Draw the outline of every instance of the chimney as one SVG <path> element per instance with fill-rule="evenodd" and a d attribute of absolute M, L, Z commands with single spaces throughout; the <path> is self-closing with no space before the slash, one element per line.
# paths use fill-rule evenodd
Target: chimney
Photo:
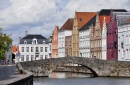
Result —
<path fill-rule="evenodd" d="M 26 31 L 25 34 L 26 37 L 28 35 L 28 31 Z"/>
<path fill-rule="evenodd" d="M 19 42 L 20 44 L 21 37 L 19 37 Z"/>
<path fill-rule="evenodd" d="M 4 34 L 4 37 L 6 37 L 6 34 Z"/>

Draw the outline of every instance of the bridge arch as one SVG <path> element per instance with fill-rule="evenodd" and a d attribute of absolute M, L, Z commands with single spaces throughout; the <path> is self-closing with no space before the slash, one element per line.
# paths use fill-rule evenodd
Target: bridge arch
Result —
<path fill-rule="evenodd" d="M 92 72 L 93 76 L 96 77 L 100 76 L 100 74 L 98 74 L 99 71 L 97 63 L 95 63 L 95 61 L 91 59 L 84 58 L 82 57 L 83 58 L 79 57 L 65 57 L 63 58 L 52 58 L 48 59 L 40 60 L 33 61 L 21 62 L 21 64 L 25 70 L 27 70 L 33 72 L 34 75 L 42 75 L 47 74 L 47 75 L 51 73 L 53 71 L 58 67 L 61 67 L 65 65 L 66 64 L 78 64 L 86 68 Z M 96 71 L 94 70 L 97 69 Z"/>
<path fill-rule="evenodd" d="M 98 75 L 93 69 L 88 66 L 83 64 L 77 63 L 72 59 L 73 60 L 68 60 L 65 64 L 64 62 L 64 65 L 67 64 L 77 64 L 82 66 L 88 69 L 89 71 L 90 69 L 90 73 L 91 71 L 94 77 L 98 77 Z M 60 65 L 59 67 L 62 67 L 63 65 L 63 64 L 61 65 L 61 62 L 57 64 Z M 57 68 L 57 67 L 56 67 L 52 69 L 51 72 Z"/>

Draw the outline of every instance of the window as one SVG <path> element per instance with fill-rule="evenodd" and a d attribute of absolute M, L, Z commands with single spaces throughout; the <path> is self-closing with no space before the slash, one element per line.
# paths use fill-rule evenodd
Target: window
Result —
<path fill-rule="evenodd" d="M 126 49 L 126 59 L 130 59 L 127 57 L 129 56 L 128 49 Z"/>
<path fill-rule="evenodd" d="M 82 18 L 80 18 L 80 21 L 82 21 Z"/>
<path fill-rule="evenodd" d="M 25 39 L 24 44 L 27 44 L 27 41 Z"/>
<path fill-rule="evenodd" d="M 130 34 L 129 36 L 129 46 L 130 44 Z"/>
<path fill-rule="evenodd" d="M 38 47 L 36 47 L 36 52 L 40 52 L 38 50 Z"/>
<path fill-rule="evenodd" d="M 49 58 L 48 57 L 48 55 L 45 55 L 45 59 Z"/>
<path fill-rule="evenodd" d="M 118 45 L 120 45 L 120 37 L 118 37 Z"/>
<path fill-rule="evenodd" d="M 47 47 L 45 47 L 45 52 L 47 52 Z"/>
<path fill-rule="evenodd" d="M 21 61 L 24 61 L 24 55 L 21 55 Z"/>
<path fill-rule="evenodd" d="M 43 52 L 43 47 L 40 47 L 40 52 Z"/>
<path fill-rule="evenodd" d="M 125 41 L 126 39 L 126 45 L 128 45 L 128 37 L 127 35 Z"/>
<path fill-rule="evenodd" d="M 43 41 L 43 44 L 45 44 L 45 41 Z"/>
<path fill-rule="evenodd" d="M 23 46 L 21 50 L 22 50 L 23 53 L 24 51 L 24 47 Z"/>
<path fill-rule="evenodd" d="M 125 50 L 122 50 L 122 60 L 124 58 L 125 54 Z"/>
<path fill-rule="evenodd" d="M 129 57 L 130 53 L 130 49 L 129 48 L 128 54 L 128 58 L 130 61 L 130 55 Z"/>
<path fill-rule="evenodd" d="M 34 47 L 31 47 L 31 52 L 34 52 Z"/>
<path fill-rule="evenodd" d="M 36 40 L 33 40 L 33 44 L 36 44 Z"/>
<path fill-rule="evenodd" d="M 26 47 L 26 52 L 29 52 L 29 47 Z"/>
<path fill-rule="evenodd" d="M 122 38 L 124 42 L 124 35 L 122 35 Z"/>
<path fill-rule="evenodd" d="M 29 61 L 29 55 L 26 55 L 26 61 Z"/>
<path fill-rule="evenodd" d="M 43 60 L 43 55 L 40 55 L 40 60 Z"/>
<path fill-rule="evenodd" d="M 50 46 L 50 52 L 51 50 L 51 44 Z M 56 49 L 57 49 L 57 48 L 56 47 Z"/>
<path fill-rule="evenodd" d="M 34 60 L 35 60 L 34 57 L 34 55 L 31 55 L 31 61 Z"/>

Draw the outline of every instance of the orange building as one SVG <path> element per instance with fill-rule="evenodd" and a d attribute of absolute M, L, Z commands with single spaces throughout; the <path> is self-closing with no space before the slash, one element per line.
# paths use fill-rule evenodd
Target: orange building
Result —
<path fill-rule="evenodd" d="M 52 38 L 53 36 L 52 41 L 52 58 L 57 58 L 58 56 L 58 33 L 59 29 L 58 26 L 54 26 L 56 27 L 54 28 Z"/>

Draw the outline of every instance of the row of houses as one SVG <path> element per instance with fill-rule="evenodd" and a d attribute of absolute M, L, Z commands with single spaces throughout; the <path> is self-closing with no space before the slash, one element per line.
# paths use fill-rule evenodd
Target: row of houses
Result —
<path fill-rule="evenodd" d="M 19 41 L 18 51 L 15 55 L 20 56 L 18 60 L 21 61 L 25 61 L 40 60 L 50 58 L 55 58 L 69 56 L 75 57 L 76 56 L 80 57 L 95 58 L 106 60 L 111 60 L 126 61 L 130 61 L 130 14 L 127 10 L 123 9 L 103 9 L 97 12 L 75 12 L 74 18 L 69 18 L 59 29 L 59 27 L 55 25 L 52 35 L 49 39 L 46 38 L 40 34 L 29 34 L 26 30 L 25 35 L 25 37 L 21 38 L 20 36 Z"/>
<path fill-rule="evenodd" d="M 130 12 L 124 9 L 103 9 L 98 12 L 75 12 L 74 18 L 69 18 L 63 25 L 60 29 L 56 25 L 53 31 L 52 48 L 52 58 L 70 56 L 76 56 L 81 57 L 96 58 L 106 60 L 111 60 L 126 61 L 130 61 L 130 46 L 129 48 L 130 42 L 130 32 L 129 34 L 130 26 Z"/>

